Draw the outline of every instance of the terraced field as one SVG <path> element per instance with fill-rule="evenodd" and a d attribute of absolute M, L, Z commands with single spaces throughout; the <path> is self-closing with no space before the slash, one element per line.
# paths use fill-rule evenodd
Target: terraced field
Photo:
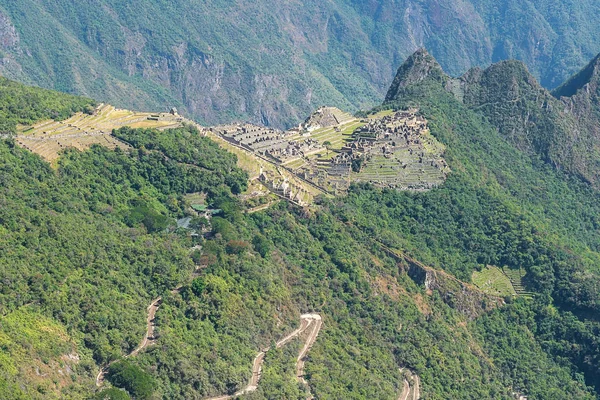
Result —
<path fill-rule="evenodd" d="M 493 266 L 488 266 L 481 271 L 473 271 L 472 282 L 485 293 L 501 297 L 510 296 L 516 296 L 517 294 L 509 278 L 500 268 Z"/>
<path fill-rule="evenodd" d="M 80 150 L 84 150 L 95 144 L 100 144 L 112 149 L 119 147 L 124 149 L 129 146 L 115 138 L 111 134 L 112 130 L 125 126 L 130 126 L 134 128 L 151 128 L 166 129 L 181 126 L 183 121 L 181 117 L 165 113 L 156 114 L 117 109 L 109 105 L 100 105 L 92 115 L 78 113 L 66 120 L 62 121 L 47 120 L 31 126 L 18 126 L 16 140 L 18 145 L 38 154 L 48 161 L 53 162 L 58 159 L 61 150 L 71 147 Z"/>
<path fill-rule="evenodd" d="M 532 298 L 535 294 L 526 290 L 523 281 L 527 272 L 523 269 L 511 269 L 505 266 L 502 271 L 508 278 L 512 284 L 517 295 L 527 298 Z"/>

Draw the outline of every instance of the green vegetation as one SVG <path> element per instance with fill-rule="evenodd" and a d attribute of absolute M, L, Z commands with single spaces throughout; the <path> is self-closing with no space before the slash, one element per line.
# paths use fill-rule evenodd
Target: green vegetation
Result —
<path fill-rule="evenodd" d="M 133 398 L 143 400 L 151 398 L 156 386 L 151 376 L 139 367 L 128 360 L 124 359 L 113 364 L 109 367 L 108 374 L 108 380 L 114 385 L 125 389 Z"/>
<path fill-rule="evenodd" d="M 516 392 L 534 399 L 597 399 L 598 393 L 600 323 L 590 317 L 600 312 L 599 195 L 593 188 L 509 142 L 481 112 L 470 108 L 446 90 L 447 77 L 426 74 L 404 86 L 401 81 L 386 108 L 417 106 L 428 120 L 433 135 L 447 147 L 446 157 L 453 172 L 442 187 L 427 192 L 411 193 L 354 185 L 346 197 L 318 198 L 318 208 L 301 211 L 282 201 L 263 211 L 245 215 L 236 194 L 246 189 L 247 175 L 236 167 L 236 159 L 191 127 L 163 131 L 120 129 L 113 134 L 132 145 L 131 152 L 94 146 L 86 152 L 65 150 L 54 171 L 37 156 L 20 148 L 10 139 L 0 141 L 0 263 L 3 267 L 0 300 L 0 398 L 142 398 L 187 399 L 234 393 L 247 383 L 257 351 L 268 347 L 261 386 L 247 398 L 306 398 L 305 389 L 294 377 L 294 358 L 300 344 L 296 341 L 277 351 L 272 344 L 297 327 L 299 314 L 316 311 L 323 316 L 323 328 L 308 356 L 304 371 L 314 397 L 324 399 L 396 399 L 402 389 L 401 367 L 419 375 L 424 399 L 513 399 Z M 507 298 L 504 306 L 478 292 L 460 293 L 460 283 L 427 289 L 410 278 L 403 265 L 384 248 L 401 251 L 435 268 L 443 269 L 466 282 L 486 265 L 506 266 L 514 285 L 517 279 L 535 294 L 531 299 Z M 131 358 L 122 359 L 140 342 L 146 327 L 146 306 L 159 295 L 164 299 L 156 315 L 155 343 Z M 196 217 L 189 204 L 193 201 L 222 211 L 209 220 L 195 219 L 192 227 L 210 230 L 205 236 L 191 236 L 191 231 L 175 226 L 175 218 Z M 69 358 L 70 378 L 57 382 L 35 373 L 35 366 L 49 369 Z M 112 361 L 104 388 L 91 393 L 98 368 Z M 472 301 L 490 312 L 478 314 L 464 312 Z M 203 267 L 190 278 L 196 263 Z"/>
<path fill-rule="evenodd" d="M 28 125 L 41 120 L 50 119 L 63 120 L 80 111 L 91 113 L 96 103 L 92 100 L 51 91 L 28 87 L 9 80 L 0 76 L 0 134 L 15 134 L 17 125 L 18 124 Z"/>
<path fill-rule="evenodd" d="M 103 390 L 95 395 L 89 400 L 130 400 L 131 398 L 126 391 L 120 389 L 114 388 L 108 388 L 110 389 Z"/>
<path fill-rule="evenodd" d="M 361 212 L 348 205 L 349 212 L 342 218 L 353 221 L 363 231 L 379 233 L 391 245 L 406 249 L 417 258 L 450 271 L 467 280 L 478 264 L 505 265 L 510 269 L 525 270 L 527 289 L 539 293 L 539 304 L 529 307 L 533 321 L 530 328 L 536 335 L 541 346 L 558 360 L 570 360 L 585 377 L 587 383 L 597 385 L 595 378 L 600 365 L 592 360 L 597 351 L 594 347 L 594 333 L 598 328 L 598 322 L 587 317 L 599 311 L 598 283 L 599 237 L 595 219 L 598 214 L 598 193 L 579 180 L 545 163 L 534 154 L 523 152 L 500 136 L 488 120 L 459 102 L 443 87 L 437 74 L 431 80 L 426 77 L 420 82 L 401 88 L 394 96 L 395 106 L 417 105 L 430 121 L 432 133 L 448 147 L 447 158 L 454 172 L 443 187 L 426 194 L 415 195 L 383 192 L 374 196 L 369 192 L 365 200 L 364 188 L 350 196 Z M 566 336 L 558 324 L 546 324 L 549 313 L 556 321 L 570 321 L 571 336 Z M 507 85 L 498 85 L 495 90 L 502 90 Z M 582 359 L 582 352 L 593 358 Z M 332 209 L 343 210 L 338 206 Z"/>
<path fill-rule="evenodd" d="M 77 353 L 77 349 L 63 326 L 45 316 L 26 307 L 0 317 L 0 398 L 5 399 L 58 399 L 66 395 L 76 397 L 76 393 L 83 394 L 83 388 L 77 384 L 77 377 L 71 370 L 76 368 L 74 360 L 68 356 Z M 41 376 L 47 376 L 46 380 Z"/>
<path fill-rule="evenodd" d="M 115 0 L 74 5 L 69 1 L 22 0 L 2 3 L 2 12 L 7 18 L 4 37 L 2 75 L 66 92 L 85 94 L 126 108 L 163 110 L 174 105 L 185 114 L 211 123 L 250 120 L 278 126 L 293 126 L 320 104 L 335 105 L 348 111 L 367 108 L 380 102 L 398 61 L 403 59 L 418 46 L 428 47 L 452 75 L 462 74 L 469 68 L 511 58 L 523 60 L 546 87 L 555 87 L 580 68 L 598 52 L 600 9 L 594 0 L 542 0 L 517 3 L 512 0 L 475 0 L 441 5 L 436 1 L 381 0 L 377 2 L 311 0 L 300 3 L 275 3 L 263 0 L 241 5 L 224 0 L 205 2 L 146 0 L 128 4 Z"/>
<path fill-rule="evenodd" d="M 472 282 L 479 288 L 485 292 L 493 295 L 503 297 L 516 295 L 515 289 L 507 275 L 504 274 L 502 270 L 497 267 L 488 266 L 480 271 L 474 271 L 472 275 Z"/>
<path fill-rule="evenodd" d="M 139 342 L 145 329 L 145 310 L 150 300 L 186 279 L 194 268 L 190 253 L 191 240 L 174 232 L 174 218 L 183 215 L 186 193 L 206 192 L 209 203 L 226 205 L 233 188 L 245 187 L 246 175 L 235 167 L 235 158 L 219 149 L 191 128 L 164 132 L 175 140 L 184 134 L 193 138 L 185 144 L 187 148 L 198 146 L 204 162 L 212 166 L 212 170 L 176 161 L 159 152 L 140 149 L 126 153 L 97 146 L 86 152 L 66 150 L 54 170 L 35 155 L 16 146 L 12 140 L 0 141 L 0 261 L 3 283 L 0 289 L 0 359 L 3 367 L 0 376 L 1 398 L 82 398 L 92 382 L 98 367 L 131 351 Z M 27 111 L 27 118 L 42 115 L 52 100 L 45 100 L 46 91 L 16 87 L 20 91 L 32 90 L 32 112 Z M 65 101 L 62 109 L 76 111 L 79 103 L 70 104 Z M 65 356 L 71 372 L 65 372 Z"/>

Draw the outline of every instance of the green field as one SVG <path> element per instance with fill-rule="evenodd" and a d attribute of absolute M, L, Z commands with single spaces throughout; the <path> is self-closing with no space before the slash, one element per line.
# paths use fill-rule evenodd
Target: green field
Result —
<path fill-rule="evenodd" d="M 509 278 L 503 272 L 499 267 L 489 266 L 480 271 L 474 271 L 472 275 L 472 280 L 475 285 L 484 292 L 489 294 L 503 297 L 508 296 L 516 296 L 517 294 Z"/>

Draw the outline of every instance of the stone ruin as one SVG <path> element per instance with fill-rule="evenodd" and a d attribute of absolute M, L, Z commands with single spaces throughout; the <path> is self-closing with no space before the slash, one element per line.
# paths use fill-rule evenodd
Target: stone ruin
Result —
<path fill-rule="evenodd" d="M 272 171 L 263 171 L 261 167 L 261 171 L 258 180 L 272 192 L 281 197 L 301 206 L 305 206 L 304 198 L 307 193 L 305 189 L 295 184 L 286 178 L 280 176 L 276 176 Z"/>
<path fill-rule="evenodd" d="M 414 110 L 401 111 L 379 118 L 361 120 L 362 125 L 354 131 L 351 141 L 338 150 L 334 150 L 334 156 L 329 158 L 329 151 L 324 155 L 324 144 L 312 138 L 309 131 L 359 121 L 333 107 L 320 107 L 305 123 L 296 128 L 286 132 L 276 129 L 247 124 L 224 125 L 210 129 L 227 141 L 250 152 L 296 175 L 299 180 L 296 186 L 286 179 L 265 173 L 260 173 L 260 181 L 277 195 L 298 203 L 306 192 L 301 186 L 301 180 L 326 192 L 341 193 L 347 190 L 352 182 L 367 182 L 382 187 L 406 190 L 427 190 L 435 187 L 444 181 L 449 169 L 443 157 L 444 147 L 430 135 L 426 120 Z M 301 160 L 299 165 L 295 160 Z"/>
<path fill-rule="evenodd" d="M 347 122 L 353 119 L 351 115 L 344 112 L 335 107 L 328 107 L 322 106 L 315 111 L 304 123 L 299 126 L 300 131 L 309 133 L 318 129 L 323 128 L 338 126 Z"/>
<path fill-rule="evenodd" d="M 445 161 L 442 157 L 443 148 L 429 134 L 426 120 L 416 114 L 416 110 L 397 112 L 379 119 L 367 120 L 365 125 L 354 131 L 354 140 L 346 145 L 327 163 L 320 166 L 328 174 L 328 179 L 323 179 L 321 174 L 305 171 L 304 176 L 316 184 L 322 185 L 324 181 L 329 181 L 331 190 L 342 191 L 347 189 L 352 181 L 362 181 L 385 187 L 409 190 L 429 190 L 443 181 L 449 170 Z M 311 169 L 310 165 L 306 168 Z"/>

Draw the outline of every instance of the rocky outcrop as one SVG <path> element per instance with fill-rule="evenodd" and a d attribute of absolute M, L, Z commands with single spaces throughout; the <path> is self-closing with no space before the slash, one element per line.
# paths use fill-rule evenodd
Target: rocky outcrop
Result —
<path fill-rule="evenodd" d="M 5 14 L 0 12 L 0 47 L 4 49 L 8 49 L 13 48 L 19 44 L 19 36 L 14 26 L 10 20 Z"/>
<path fill-rule="evenodd" d="M 435 291 L 439 292 L 445 302 L 451 307 L 470 319 L 474 319 L 482 314 L 500 306 L 504 303 L 502 299 L 488 295 L 471 285 L 461 281 L 455 278 L 446 272 L 429 267 L 405 255 L 402 259 L 400 266 L 417 284 L 424 286 L 427 291 Z"/>

